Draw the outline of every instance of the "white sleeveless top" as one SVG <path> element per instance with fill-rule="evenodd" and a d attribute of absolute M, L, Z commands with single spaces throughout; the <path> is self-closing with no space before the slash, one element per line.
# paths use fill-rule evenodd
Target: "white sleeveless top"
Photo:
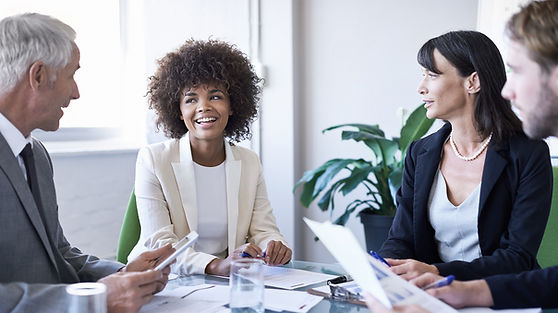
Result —
<path fill-rule="evenodd" d="M 435 232 L 435 238 L 442 261 L 447 262 L 458 260 L 469 262 L 482 256 L 479 244 L 478 233 L 478 216 L 480 200 L 480 195 L 481 183 L 474 190 L 459 206 L 455 206 L 448 200 L 446 182 L 439 167 L 434 179 L 428 203 L 429 211 L 429 220 Z"/>
<path fill-rule="evenodd" d="M 225 161 L 216 167 L 207 167 L 194 163 L 194 167 L 196 184 L 196 191 L 198 214 L 198 229 L 199 237 L 195 245 L 195 250 L 201 252 L 211 254 L 221 258 L 226 257 L 228 246 L 228 222 L 227 203 Z"/>

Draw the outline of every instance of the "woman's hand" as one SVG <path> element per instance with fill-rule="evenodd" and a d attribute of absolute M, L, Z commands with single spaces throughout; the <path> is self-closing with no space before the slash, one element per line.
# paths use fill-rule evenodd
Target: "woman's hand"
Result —
<path fill-rule="evenodd" d="M 391 265 L 390 270 L 394 273 L 398 275 L 407 280 L 410 280 L 419 276 L 425 273 L 432 273 L 438 275 L 439 272 L 436 266 L 417 261 L 413 259 L 385 259 Z"/>
<path fill-rule="evenodd" d="M 211 261 L 206 267 L 205 272 L 206 274 L 224 276 L 229 276 L 231 263 L 234 260 L 242 258 L 243 253 L 250 255 L 250 257 L 262 259 L 263 252 L 258 246 L 252 243 L 247 243 L 236 248 L 227 258 L 223 259 L 216 258 Z"/>
<path fill-rule="evenodd" d="M 264 261 L 269 265 L 274 266 L 286 264 L 290 261 L 292 254 L 292 250 L 286 246 L 280 241 L 275 241 L 273 240 L 268 243 L 265 253 Z"/>

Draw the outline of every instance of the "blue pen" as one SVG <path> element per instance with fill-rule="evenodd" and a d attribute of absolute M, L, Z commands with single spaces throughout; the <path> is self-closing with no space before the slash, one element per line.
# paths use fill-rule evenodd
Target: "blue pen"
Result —
<path fill-rule="evenodd" d="M 371 250 L 369 252 L 371 256 L 385 264 L 389 267 L 391 267 L 391 265 L 382 257 L 377 253 L 375 251 Z"/>
<path fill-rule="evenodd" d="M 455 279 L 454 275 L 448 275 L 448 276 L 444 278 L 430 284 L 422 288 L 424 290 L 430 289 L 433 288 L 439 288 L 441 287 L 450 285 L 454 280 Z"/>
<path fill-rule="evenodd" d="M 242 252 L 241 257 L 251 257 L 251 255 L 246 252 Z M 265 258 L 266 254 L 266 252 L 264 252 L 262 257 Z"/>

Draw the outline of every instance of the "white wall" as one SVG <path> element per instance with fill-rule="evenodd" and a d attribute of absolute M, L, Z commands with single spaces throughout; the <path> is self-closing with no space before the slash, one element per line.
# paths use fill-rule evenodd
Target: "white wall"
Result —
<path fill-rule="evenodd" d="M 128 201 L 134 182 L 135 161 L 137 153 L 136 149 L 126 151 L 79 153 L 74 153 L 51 154 L 54 168 L 54 176 L 56 187 L 60 221 L 68 241 L 73 245 L 78 247 L 84 252 L 93 254 L 103 258 L 115 258 L 119 234 Z"/>

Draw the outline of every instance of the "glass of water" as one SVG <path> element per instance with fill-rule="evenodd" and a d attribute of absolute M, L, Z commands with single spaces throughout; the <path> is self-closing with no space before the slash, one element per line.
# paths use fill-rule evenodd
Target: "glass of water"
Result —
<path fill-rule="evenodd" d="M 244 258 L 232 261 L 230 271 L 230 303 L 229 305 L 232 313 L 264 313 L 264 277 L 263 272 L 264 263 L 262 260 L 250 258 Z"/>
<path fill-rule="evenodd" d="M 107 313 L 106 292 L 106 286 L 101 283 L 76 283 L 67 286 L 66 291 L 70 298 L 69 309 L 69 313 Z"/>

